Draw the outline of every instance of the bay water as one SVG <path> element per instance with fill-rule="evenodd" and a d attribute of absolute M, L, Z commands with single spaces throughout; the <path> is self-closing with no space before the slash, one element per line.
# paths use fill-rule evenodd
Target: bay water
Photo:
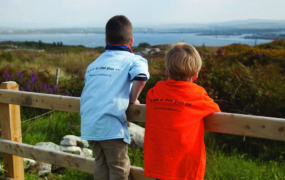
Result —
<path fill-rule="evenodd" d="M 203 44 L 206 46 L 222 46 L 231 44 L 236 43 L 246 44 L 252 46 L 256 44 L 261 44 L 270 42 L 273 40 L 256 39 L 249 39 L 243 38 L 247 35 L 233 35 L 227 36 L 223 35 L 215 36 L 203 36 L 193 33 L 134 33 L 134 46 L 138 46 L 140 42 L 141 43 L 147 42 L 151 45 L 171 44 L 182 41 L 191 44 L 195 46 L 202 46 Z M 29 41 L 41 41 L 45 43 L 61 42 L 65 45 L 81 45 L 92 48 L 100 46 L 105 46 L 105 33 L 69 33 L 63 34 L 59 33 L 57 34 L 0 34 L 0 42 L 5 41 L 22 41 L 20 42 Z"/>

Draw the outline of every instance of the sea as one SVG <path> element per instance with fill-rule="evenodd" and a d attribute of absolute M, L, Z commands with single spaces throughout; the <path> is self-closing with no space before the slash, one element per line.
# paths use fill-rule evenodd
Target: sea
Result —
<path fill-rule="evenodd" d="M 195 46 L 203 46 L 201 45 L 210 46 L 223 46 L 231 44 L 236 43 L 246 44 L 252 46 L 259 44 L 267 43 L 273 40 L 257 39 L 248 39 L 243 37 L 252 35 L 251 34 L 235 35 L 217 35 L 215 36 L 201 35 L 194 33 L 156 33 L 142 32 L 140 33 L 134 33 L 134 46 L 137 46 L 141 43 L 147 43 L 153 46 L 155 45 L 172 44 L 179 42 L 185 42 L 191 44 Z M 41 41 L 45 43 L 61 42 L 65 45 L 82 45 L 86 47 L 93 48 L 100 46 L 105 46 L 105 33 L 67 33 L 65 34 L 59 33 L 57 34 L 0 34 L 0 42 L 7 41 L 22 41 L 20 42 L 29 41 Z"/>

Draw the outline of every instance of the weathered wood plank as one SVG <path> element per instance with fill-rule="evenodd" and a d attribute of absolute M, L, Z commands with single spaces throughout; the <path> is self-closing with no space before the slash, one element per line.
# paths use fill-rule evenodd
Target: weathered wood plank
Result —
<path fill-rule="evenodd" d="M 94 158 L 82 157 L 82 156 L 66 153 L 60 151 L 56 151 L 42 148 L 22 143 L 19 143 L 0 138 L 0 151 L 2 152 L 11 154 L 31 159 L 38 161 L 56 165 L 63 167 L 72 169 L 92 174 L 95 172 L 93 172 L 94 162 L 95 164 Z M 131 174 L 132 180 L 155 180 L 153 179 L 144 177 L 144 169 L 139 167 L 131 166 Z"/>
<path fill-rule="evenodd" d="M 37 108 L 48 109 L 63 111 L 70 112 L 74 112 L 79 113 L 80 109 L 80 98 L 78 97 L 73 97 L 57 95 L 54 95 L 42 93 L 25 92 L 25 91 L 16 92 L 9 90 L 5 90 L 1 89 L 0 92 L 0 103 L 16 104 L 18 105 Z M 143 104 L 141 105 L 132 105 L 128 108 L 127 113 L 128 117 L 130 121 L 143 122 L 145 122 L 145 105 Z"/>
<path fill-rule="evenodd" d="M 155 178 L 151 178 L 147 177 L 144 176 L 144 169 L 140 167 L 131 166 L 130 175 L 131 173 L 131 180 L 155 180 Z"/>
<path fill-rule="evenodd" d="M 20 105 L 4 104 L 0 103 L 0 117 L 2 138 L 22 143 L 21 125 L 20 112 Z M 5 175 L 8 178 L 13 178 L 19 180 L 24 180 L 24 170 L 23 159 L 20 157 L 9 154 L 4 153 L 3 156 L 4 164 L 4 168 L 6 172 Z M 17 83 L 13 82 L 3 82 L 0 86 L 1 89 L 9 89 L 13 91 L 18 91 L 19 87 Z"/>
<path fill-rule="evenodd" d="M 138 105 L 130 105 L 127 110 L 126 113 L 128 121 L 141 122 L 145 122 L 146 116 L 146 106 L 145 104 L 142 104 Z"/>
<path fill-rule="evenodd" d="M 51 150 L 22 143 L 19 143 L 0 138 L 0 151 L 2 152 L 11 154 L 16 155 L 22 157 L 33 159 L 37 161 L 43 162 L 56 165 L 81 171 L 93 174 L 94 159 L 72 154 L 66 153 L 59 151 Z"/>
<path fill-rule="evenodd" d="M 25 92 L 23 91 L 17 92 L 9 90 L 2 90 L 1 88 L 0 93 L 0 103 L 16 104 L 19 105 L 23 106 L 39 108 L 46 109 L 56 110 L 70 112 L 74 112 L 79 113 L 80 105 L 80 99 L 79 97 L 75 97 L 56 95 L 41 93 Z"/>
<path fill-rule="evenodd" d="M 285 119 L 257 116 L 237 114 L 225 113 L 215 113 L 205 118 L 205 129 L 208 131 L 223 133 L 261 138 L 278 140 L 285 141 Z M 76 97 L 67 97 L 65 96 L 25 92 L 15 92 L 8 90 L 0 90 L 0 103 L 7 103 L 18 104 L 24 106 L 34 107 L 39 108 L 59 110 L 70 112 L 79 112 L 80 104 L 80 98 Z M 146 114 L 146 107 L 145 103 L 140 105 L 130 105 L 126 112 L 129 121 L 140 122 L 145 122 Z"/>
<path fill-rule="evenodd" d="M 285 119 L 268 117 L 248 115 L 228 113 L 215 113 L 208 116 L 204 119 L 205 126 L 205 130 L 213 132 L 223 133 L 237 135 L 246 136 L 276 140 L 285 141 Z M 128 119 L 130 121 L 141 122 L 145 122 L 146 106 L 144 105 L 131 105 L 127 111 Z"/>
<path fill-rule="evenodd" d="M 276 140 L 285 141 L 285 119 L 268 117 L 258 116 L 247 115 L 227 113 L 215 113 L 210 115 L 205 118 L 205 130 L 215 132 L 230 134 L 237 135 L 246 136 Z"/>

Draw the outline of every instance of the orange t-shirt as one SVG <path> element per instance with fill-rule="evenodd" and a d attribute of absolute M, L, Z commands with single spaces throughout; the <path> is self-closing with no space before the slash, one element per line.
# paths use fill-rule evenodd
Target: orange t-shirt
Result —
<path fill-rule="evenodd" d="M 204 141 L 204 127 L 203 118 L 206 116 L 215 112 L 220 112 L 219 106 L 208 96 L 204 88 L 194 83 L 183 81 L 176 81 L 172 79 L 164 81 L 159 81 L 153 88 L 148 91 L 146 101 L 146 120 L 145 133 L 144 150 L 145 172 L 145 176 L 157 178 L 165 180 L 203 179 L 204 177 L 206 161 L 206 157 Z"/>

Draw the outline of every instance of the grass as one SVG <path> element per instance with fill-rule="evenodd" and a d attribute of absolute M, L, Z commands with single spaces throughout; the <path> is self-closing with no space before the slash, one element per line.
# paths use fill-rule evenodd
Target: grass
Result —
<path fill-rule="evenodd" d="M 64 169 L 57 172 L 54 172 L 50 174 L 46 177 L 47 179 L 56 180 L 93 180 L 93 175 L 91 174 L 85 173 L 70 169 Z M 35 171 L 34 173 L 25 173 L 25 180 L 39 180 L 44 179 L 46 178 L 40 177 L 39 178 Z"/>
<path fill-rule="evenodd" d="M 94 50 L 89 50 L 83 51 L 79 53 L 67 52 L 62 53 L 56 52 L 29 52 L 21 50 L 17 50 L 12 53 L 10 52 L 0 52 L 0 56 L 1 62 L 0 66 L 3 67 L 8 66 L 15 69 L 33 69 L 37 70 L 44 69 L 53 74 L 55 74 L 57 68 L 61 69 L 60 73 L 60 77 L 63 78 L 69 77 L 73 75 L 77 75 L 85 70 L 90 63 L 94 61 L 95 58 L 99 56 L 98 52 Z"/>
<path fill-rule="evenodd" d="M 55 112 L 54 112 L 49 115 L 33 120 L 22 123 L 22 135 L 23 143 L 34 145 L 39 142 L 53 142 L 57 144 L 59 144 L 61 140 L 62 137 L 68 134 L 73 135 L 80 136 L 80 117 L 78 113 Z"/>
<path fill-rule="evenodd" d="M 267 162 L 263 162 L 258 159 L 252 159 L 245 154 L 232 153 L 229 157 L 220 151 L 207 150 L 207 165 L 206 169 L 205 180 L 217 180 L 215 179 L 224 180 L 232 179 L 253 180 L 285 180 L 285 162 L 283 161 L 278 162 L 271 160 Z"/>
<path fill-rule="evenodd" d="M 268 140 L 253 138 L 238 136 L 217 133 L 207 132 L 205 134 L 205 140 L 207 156 L 206 171 L 205 176 L 205 180 L 217 180 L 215 179 L 224 180 L 232 179 L 241 180 L 281 180 L 285 179 L 285 164 L 284 157 L 285 153 L 284 148 L 285 143 L 278 141 Z M 247 144 L 258 144 L 256 147 Z"/>

